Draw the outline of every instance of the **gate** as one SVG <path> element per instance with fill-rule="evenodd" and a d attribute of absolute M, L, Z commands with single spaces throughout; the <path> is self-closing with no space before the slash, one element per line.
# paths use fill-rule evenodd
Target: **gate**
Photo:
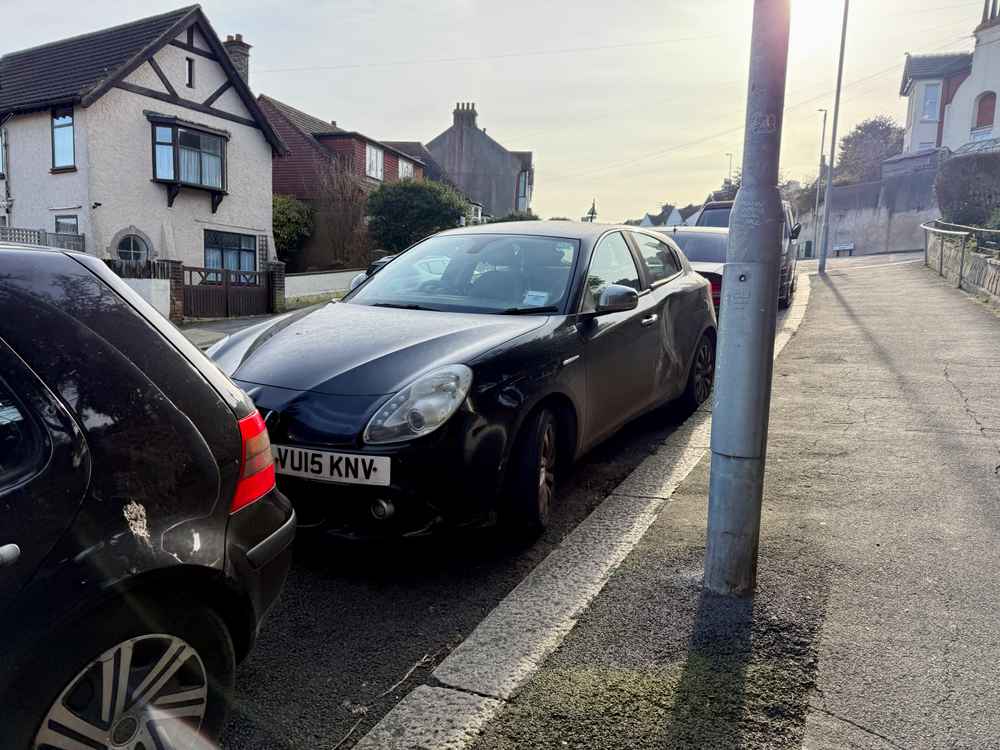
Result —
<path fill-rule="evenodd" d="M 269 312 L 268 272 L 262 271 L 243 271 L 212 268 L 183 267 L 183 304 L 185 317 L 202 318 L 213 318 L 234 317 L 265 314 Z"/>

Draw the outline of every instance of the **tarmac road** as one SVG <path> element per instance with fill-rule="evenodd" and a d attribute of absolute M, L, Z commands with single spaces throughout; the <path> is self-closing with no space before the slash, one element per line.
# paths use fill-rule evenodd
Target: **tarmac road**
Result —
<path fill-rule="evenodd" d="M 690 416 L 670 405 L 638 419 L 582 459 L 561 485 L 548 532 L 531 546 L 514 546 L 491 529 L 415 540 L 373 543 L 302 537 L 296 543 L 296 559 L 281 599 L 265 622 L 254 651 L 238 671 L 235 708 L 223 739 L 223 750 L 304 750 L 349 748 L 416 685 L 428 683 L 432 669 L 645 458 Z"/>

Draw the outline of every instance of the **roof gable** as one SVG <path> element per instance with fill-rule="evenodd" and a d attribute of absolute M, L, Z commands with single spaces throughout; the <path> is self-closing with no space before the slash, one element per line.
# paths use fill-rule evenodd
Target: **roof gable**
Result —
<path fill-rule="evenodd" d="M 929 55 L 911 55 L 907 53 L 900 91 L 901 96 L 907 96 L 913 80 L 945 78 L 972 66 L 972 53 L 953 53 Z"/>
<path fill-rule="evenodd" d="M 0 112 L 8 113 L 43 108 L 56 104 L 80 101 L 85 94 L 113 76 L 116 72 L 175 27 L 182 27 L 185 20 L 198 10 L 198 6 L 188 6 L 174 11 L 109 28 L 7 54 L 0 58 Z"/>
<path fill-rule="evenodd" d="M 0 59 L 0 114 L 42 109 L 57 104 L 79 103 L 86 108 L 114 87 L 257 127 L 276 151 L 283 152 L 287 150 L 265 117 L 246 83 L 237 71 L 200 7 L 193 5 L 166 13 L 83 35 L 8 54 Z M 227 88 L 233 89 L 251 114 L 252 120 L 246 120 L 210 107 L 222 90 L 204 102 L 187 101 L 173 92 L 139 87 L 124 83 L 124 79 L 147 61 L 156 69 L 154 54 L 168 44 L 179 44 L 174 38 L 190 27 L 196 27 L 208 50 L 192 50 L 211 57 L 222 67 L 228 79 Z"/>

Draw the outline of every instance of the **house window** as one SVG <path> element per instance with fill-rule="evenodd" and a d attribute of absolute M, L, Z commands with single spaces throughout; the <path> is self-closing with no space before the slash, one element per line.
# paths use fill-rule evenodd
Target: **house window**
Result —
<path fill-rule="evenodd" d="M 52 136 L 52 169 L 72 169 L 75 165 L 74 124 L 72 107 L 53 110 L 51 118 Z"/>
<path fill-rule="evenodd" d="M 399 180 L 409 179 L 413 179 L 414 173 L 414 167 L 413 163 L 407 160 L 400 158 L 399 161 Z"/>
<path fill-rule="evenodd" d="M 252 235 L 247 235 L 209 230 L 205 230 L 205 267 L 210 268 L 223 268 L 236 271 L 247 271 L 251 272 L 256 270 L 256 237 Z"/>
<path fill-rule="evenodd" d="M 0 227 L 7 227 L 8 225 L 8 218 L 6 214 L 0 214 Z"/>
<path fill-rule="evenodd" d="M 992 92 L 985 92 L 978 97 L 974 113 L 975 117 L 971 134 L 971 141 L 977 141 L 987 140 L 993 137 L 993 129 L 996 107 L 996 94 Z"/>
<path fill-rule="evenodd" d="M 922 112 L 922 119 L 926 121 L 936 121 L 939 116 L 939 109 L 941 85 L 937 83 L 925 85 Z"/>
<path fill-rule="evenodd" d="M 379 180 L 383 180 L 384 154 L 382 149 L 370 144 L 366 144 L 366 175 L 371 178 Z"/>
<path fill-rule="evenodd" d="M 194 88 L 195 72 L 195 63 L 194 59 L 190 57 L 185 58 L 186 64 L 186 86 L 190 88 Z"/>
<path fill-rule="evenodd" d="M 55 234 L 70 234 L 74 235 L 78 234 L 78 217 L 74 215 L 57 215 L 55 218 Z"/>
<path fill-rule="evenodd" d="M 158 180 L 181 183 L 198 187 L 222 190 L 225 184 L 225 139 L 221 136 L 179 126 L 154 124 L 154 177 Z"/>
<path fill-rule="evenodd" d="M 6 146 L 6 138 L 5 131 L 0 127 L 0 178 L 4 178 L 5 172 Z"/>
<path fill-rule="evenodd" d="M 119 259 L 131 262 L 144 262 L 148 259 L 149 251 L 147 243 L 140 237 L 136 235 L 127 235 L 119 241 L 116 251 Z"/>

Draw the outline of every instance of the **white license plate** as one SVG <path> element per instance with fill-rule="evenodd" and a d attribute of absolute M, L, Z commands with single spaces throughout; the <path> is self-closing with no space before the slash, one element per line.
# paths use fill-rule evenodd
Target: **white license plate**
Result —
<path fill-rule="evenodd" d="M 272 445 L 276 473 L 280 474 L 311 479 L 325 482 L 385 486 L 390 484 L 391 459 L 389 457 L 339 453 L 311 450 L 285 446 Z"/>

